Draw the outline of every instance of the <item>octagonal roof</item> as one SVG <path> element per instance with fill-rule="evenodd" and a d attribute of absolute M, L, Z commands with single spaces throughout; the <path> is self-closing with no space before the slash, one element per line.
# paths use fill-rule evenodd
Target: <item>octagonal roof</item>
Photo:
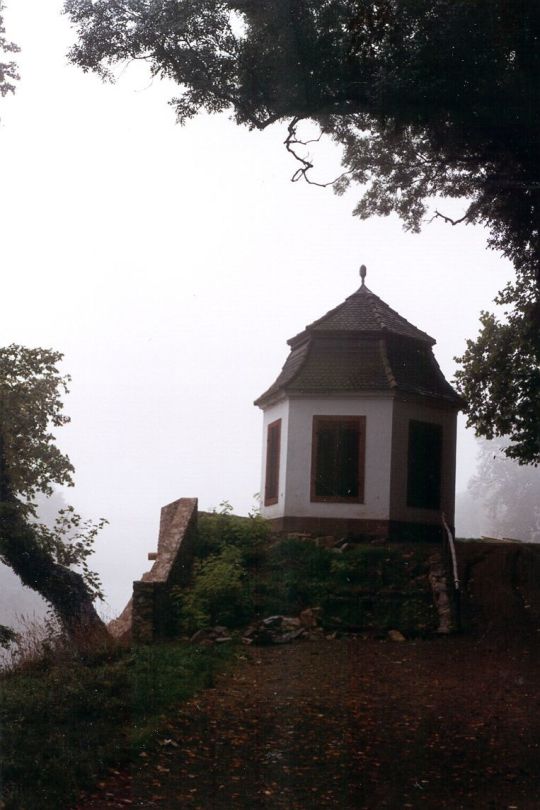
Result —
<path fill-rule="evenodd" d="M 288 341 L 291 351 L 277 379 L 254 403 L 262 408 L 285 394 L 323 395 L 340 393 L 385 392 L 392 394 L 400 391 L 443 400 L 457 408 L 462 407 L 463 401 L 444 377 L 432 352 L 432 347 L 436 341 L 404 318 L 373 293 L 362 283 L 361 287 L 342 303 L 312 323 Z"/>

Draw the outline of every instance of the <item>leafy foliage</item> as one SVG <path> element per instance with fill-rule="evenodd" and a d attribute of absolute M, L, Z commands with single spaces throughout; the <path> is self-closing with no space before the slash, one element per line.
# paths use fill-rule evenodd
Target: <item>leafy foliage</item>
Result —
<path fill-rule="evenodd" d="M 191 633 L 197 629 L 217 625 L 235 627 L 248 619 L 252 610 L 247 577 L 242 551 L 234 546 L 230 546 L 198 563 L 195 568 L 195 580 L 193 588 L 186 593 L 179 592 L 177 596 L 180 607 L 180 618 L 182 627 Z"/>
<path fill-rule="evenodd" d="M 490 439 L 497 437 L 508 437 L 504 452 L 522 464 L 540 464 L 540 336 L 535 325 L 536 315 L 530 315 L 536 306 L 536 292 L 529 283 L 521 286 L 508 285 L 497 299 L 501 305 L 515 304 L 514 309 L 509 311 L 506 320 L 501 321 L 494 314 L 483 312 L 480 319 L 482 328 L 476 341 L 469 340 L 464 355 L 457 359 L 463 366 L 455 375 L 460 391 L 467 401 L 468 425 L 473 426 L 478 435 Z"/>
<path fill-rule="evenodd" d="M 15 91 L 15 83 L 19 78 L 16 62 L 9 58 L 9 55 L 19 51 L 19 47 L 7 39 L 3 18 L 3 13 L 6 5 L 0 0 L 0 95 L 4 96 Z"/>
<path fill-rule="evenodd" d="M 232 515 L 232 506 L 225 500 L 219 506 L 219 511 L 215 510 L 210 513 L 200 513 L 198 521 L 198 537 L 196 553 L 199 557 L 204 558 L 211 554 L 232 546 L 241 550 L 244 557 L 247 561 L 255 560 L 260 551 L 268 541 L 270 534 L 270 527 L 267 521 L 257 514 L 253 514 L 246 518 Z"/>
<path fill-rule="evenodd" d="M 199 515 L 194 586 L 191 590 L 178 590 L 176 594 L 180 623 L 185 631 L 192 632 L 198 629 L 218 624 L 234 627 L 246 621 L 253 610 L 248 569 L 259 562 L 270 535 L 269 523 L 256 513 L 246 518 L 233 515 L 233 508 L 228 501 L 223 501 L 217 510 Z"/>
<path fill-rule="evenodd" d="M 57 367 L 62 358 L 61 353 L 43 349 L 30 349 L 13 344 L 0 349 L 0 417 L 2 429 L 2 449 L 4 462 L 9 470 L 10 485 L 13 491 L 27 500 L 29 514 L 36 515 L 33 500 L 39 491 L 49 495 L 53 493 L 53 484 L 72 486 L 74 469 L 69 460 L 53 442 L 54 438 L 49 427 L 60 427 L 70 421 L 63 411 L 62 395 L 68 392 L 69 376 L 61 375 Z"/>
<path fill-rule="evenodd" d="M 59 511 L 53 526 L 42 523 L 33 524 L 39 539 L 41 548 L 48 553 L 57 564 L 80 571 L 87 587 L 92 596 L 99 599 L 103 598 L 101 583 L 98 575 L 89 566 L 89 559 L 94 551 L 94 542 L 100 530 L 107 524 L 107 520 L 101 519 L 97 522 L 82 519 L 72 506 L 69 505 Z"/>

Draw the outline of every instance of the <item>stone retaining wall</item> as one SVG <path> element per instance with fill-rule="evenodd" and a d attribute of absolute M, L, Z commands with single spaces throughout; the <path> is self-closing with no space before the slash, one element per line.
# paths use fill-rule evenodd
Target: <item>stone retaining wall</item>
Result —
<path fill-rule="evenodd" d="M 110 633 L 117 637 L 131 637 L 136 643 L 151 643 L 155 640 L 169 636 L 174 632 L 173 611 L 170 595 L 172 587 L 186 585 L 189 581 L 192 567 L 197 530 L 197 507 L 198 503 L 196 498 L 182 498 L 162 508 L 157 553 L 151 570 L 144 574 L 141 579 L 133 583 L 133 596 L 120 617 L 109 624 Z"/>

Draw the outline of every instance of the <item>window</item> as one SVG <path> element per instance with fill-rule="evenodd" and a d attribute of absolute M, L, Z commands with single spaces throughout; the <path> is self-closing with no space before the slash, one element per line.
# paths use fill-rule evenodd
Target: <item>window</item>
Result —
<path fill-rule="evenodd" d="M 281 431 L 281 418 L 268 425 L 267 434 L 266 468 L 265 481 L 265 491 L 264 502 L 265 506 L 277 504 L 279 496 L 279 477 L 280 455 Z"/>
<path fill-rule="evenodd" d="M 311 501 L 334 502 L 364 502 L 365 432 L 365 417 L 349 416 L 313 416 L 311 488 Z"/>
<path fill-rule="evenodd" d="M 407 506 L 437 510 L 440 509 L 441 493 L 442 445 L 442 425 L 411 420 L 409 424 L 407 500 Z"/>

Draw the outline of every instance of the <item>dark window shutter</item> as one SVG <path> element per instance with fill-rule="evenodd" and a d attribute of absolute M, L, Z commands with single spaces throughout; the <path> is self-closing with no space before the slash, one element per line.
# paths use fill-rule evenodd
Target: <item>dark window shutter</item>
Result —
<path fill-rule="evenodd" d="M 407 499 L 408 507 L 424 508 L 436 510 L 440 509 L 441 499 L 442 451 L 442 425 L 411 420 L 409 424 Z"/>
<path fill-rule="evenodd" d="M 277 503 L 279 498 L 279 477 L 280 455 L 281 433 L 281 418 L 268 425 L 267 432 L 267 443 L 266 464 L 264 505 L 271 505 Z"/>
<path fill-rule="evenodd" d="M 346 502 L 363 502 L 365 439 L 365 417 L 329 417 L 315 416 L 313 422 L 313 440 L 311 494 L 311 501 Z"/>

